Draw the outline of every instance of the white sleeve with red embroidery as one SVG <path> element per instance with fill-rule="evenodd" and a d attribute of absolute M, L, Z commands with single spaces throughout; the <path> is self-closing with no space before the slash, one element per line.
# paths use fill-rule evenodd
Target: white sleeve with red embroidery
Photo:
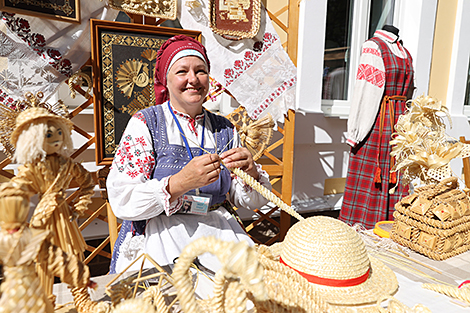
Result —
<path fill-rule="evenodd" d="M 143 118 L 138 112 L 130 120 L 122 137 L 120 144 L 113 161 L 110 172 L 107 178 L 107 189 L 109 201 L 115 215 L 119 218 L 129 220 L 139 220 L 150 219 L 164 212 L 168 215 L 175 211 L 178 204 L 176 200 L 171 204 L 169 203 L 170 195 L 167 191 L 169 176 L 161 180 L 151 179 L 151 174 L 155 165 L 155 161 L 152 138 Z"/>
<path fill-rule="evenodd" d="M 371 129 L 375 121 L 380 105 L 381 100 L 385 86 L 385 68 L 381 53 L 376 43 L 372 41 L 366 41 L 362 47 L 361 57 L 357 73 L 353 96 L 348 120 L 347 135 L 347 142 L 350 146 L 354 147 L 364 139 Z"/>

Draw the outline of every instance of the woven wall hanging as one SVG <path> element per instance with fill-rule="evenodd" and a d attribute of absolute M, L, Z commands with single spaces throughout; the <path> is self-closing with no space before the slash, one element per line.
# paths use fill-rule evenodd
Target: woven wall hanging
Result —
<path fill-rule="evenodd" d="M 259 31 L 261 6 L 260 0 L 209 0 L 210 27 L 214 33 L 220 35 L 226 39 L 233 40 L 249 39 L 255 37 Z"/>
<path fill-rule="evenodd" d="M 126 12 L 126 13 L 142 15 L 157 18 L 176 20 L 177 4 L 177 0 L 109 0 L 109 6 L 115 9 Z"/>

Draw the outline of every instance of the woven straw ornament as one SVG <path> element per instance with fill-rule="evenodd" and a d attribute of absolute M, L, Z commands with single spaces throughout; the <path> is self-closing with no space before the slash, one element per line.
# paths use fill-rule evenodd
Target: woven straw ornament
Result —
<path fill-rule="evenodd" d="M 436 183 L 445 178 L 452 176 L 452 172 L 449 163 L 453 158 L 464 158 L 470 156 L 470 145 L 462 143 L 456 139 L 446 135 L 443 116 L 447 116 L 452 127 L 451 120 L 447 107 L 438 100 L 429 96 L 421 96 L 408 102 L 408 108 L 406 113 L 400 116 L 395 127 L 396 132 L 392 136 L 390 143 L 392 146 L 391 156 L 396 158 L 396 163 L 392 170 L 394 172 L 400 172 L 402 177 L 401 182 L 405 186 L 418 177 L 424 184 Z"/>
<path fill-rule="evenodd" d="M 69 115 L 67 108 L 60 99 L 56 104 L 52 105 L 41 101 L 44 95 L 41 91 L 34 95 L 30 92 L 25 94 L 25 100 L 15 102 L 9 106 L 0 103 L 0 150 L 6 154 L 10 158 L 12 158 L 15 152 L 15 146 L 19 136 L 24 129 L 33 121 L 39 121 L 42 119 L 63 119 L 69 127 L 70 132 L 73 127 L 73 123 L 68 119 Z"/>

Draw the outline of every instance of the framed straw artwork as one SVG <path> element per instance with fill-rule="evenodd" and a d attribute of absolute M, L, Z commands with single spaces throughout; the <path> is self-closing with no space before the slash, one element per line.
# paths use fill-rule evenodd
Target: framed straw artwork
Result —
<path fill-rule="evenodd" d="M 147 16 L 155 18 L 168 19 L 175 20 L 177 11 L 177 0 L 154 1 L 140 0 L 129 1 L 127 0 L 108 0 L 109 6 L 113 8 L 127 13 Z"/>
<path fill-rule="evenodd" d="M 229 40 L 237 40 L 253 38 L 257 35 L 260 26 L 261 4 L 261 0 L 241 0 L 237 1 L 221 0 L 209 0 L 210 27 L 213 32 Z"/>
<path fill-rule="evenodd" d="M 42 18 L 54 19 L 56 20 L 80 23 L 80 0 L 4 0 L 0 0 L 0 11 L 22 14 Z"/>
<path fill-rule="evenodd" d="M 164 42 L 175 35 L 182 34 L 201 40 L 201 32 L 157 26 L 99 20 L 91 19 L 92 57 L 94 104 L 94 118 L 96 145 L 96 165 L 107 165 L 111 164 L 122 135 L 131 116 L 140 110 L 155 104 L 153 81 L 157 51 Z"/>

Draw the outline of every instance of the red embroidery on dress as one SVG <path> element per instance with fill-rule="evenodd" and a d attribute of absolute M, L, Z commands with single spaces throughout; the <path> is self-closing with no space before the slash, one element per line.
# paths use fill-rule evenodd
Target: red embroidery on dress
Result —
<path fill-rule="evenodd" d="M 235 79 L 237 79 L 241 74 L 247 70 L 260 58 L 263 53 L 271 47 L 273 43 L 280 39 L 279 38 L 269 33 L 265 33 L 263 39 L 264 42 L 262 51 L 256 52 L 249 50 L 245 52 L 243 60 L 238 60 L 234 61 L 234 65 L 233 68 L 228 68 L 224 70 L 225 83 L 225 87 L 227 87 L 233 83 Z"/>
<path fill-rule="evenodd" d="M 71 61 L 63 57 L 59 50 L 45 47 L 46 41 L 45 37 L 41 34 L 31 32 L 29 21 L 24 18 L 15 18 L 15 14 L 3 12 L 1 14 L 3 20 L 10 30 L 15 33 L 36 52 L 45 59 L 48 60 L 49 64 L 56 69 L 62 74 L 68 77 L 72 76 L 72 65 Z"/>
<path fill-rule="evenodd" d="M 132 136 L 128 135 L 122 138 L 123 140 L 117 152 L 113 163 L 117 168 L 119 172 L 124 172 L 132 178 L 136 178 L 139 174 L 143 174 L 146 179 L 150 179 L 151 172 L 155 165 L 155 161 L 151 150 L 145 150 L 145 147 L 148 147 L 148 144 L 143 137 L 138 137 L 133 140 Z"/>
<path fill-rule="evenodd" d="M 381 52 L 378 50 L 374 48 L 365 47 L 364 49 L 363 47 L 362 54 L 370 54 L 375 55 L 379 57 L 381 57 Z"/>
<path fill-rule="evenodd" d="M 385 82 L 385 72 L 369 64 L 360 64 L 358 68 L 357 76 L 356 79 L 359 80 L 364 80 L 371 84 L 381 88 L 384 86 Z"/>
<path fill-rule="evenodd" d="M 142 137 L 138 137 L 135 139 L 137 143 L 140 143 L 143 147 L 147 146 L 147 144 L 143 136 Z"/>
<path fill-rule="evenodd" d="M 146 124 L 146 120 L 145 117 L 142 112 L 138 112 L 134 114 L 133 117 L 141 121 L 145 124 Z"/>

